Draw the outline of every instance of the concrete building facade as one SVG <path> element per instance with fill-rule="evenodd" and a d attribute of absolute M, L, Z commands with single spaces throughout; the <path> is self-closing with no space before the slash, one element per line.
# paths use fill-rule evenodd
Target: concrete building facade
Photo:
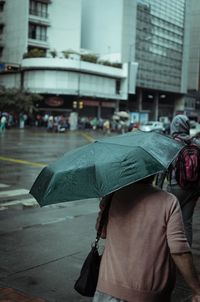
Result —
<path fill-rule="evenodd" d="M 200 2 L 197 0 L 191 0 L 190 14 L 191 16 L 190 36 L 189 47 L 189 65 L 188 88 L 188 95 L 185 101 L 185 107 L 187 115 L 192 115 L 193 119 L 194 119 L 200 122 L 200 34 L 199 36 L 200 29 L 200 25 L 199 21 L 200 15 Z"/>
<path fill-rule="evenodd" d="M 45 97 L 41 110 L 50 110 L 50 104 L 56 103 L 51 101 L 52 98 L 60 98 L 60 102 L 57 102 L 59 108 L 52 109 L 70 111 L 73 110 L 73 103 L 81 101 L 84 106 L 83 110 L 80 112 L 84 114 L 88 114 L 99 117 L 111 114 L 118 109 L 120 100 L 127 100 L 128 97 L 128 66 L 127 63 L 121 64 L 121 60 L 116 59 L 111 64 L 106 64 L 106 60 L 102 60 L 95 51 L 84 50 L 81 44 L 82 0 L 20 0 L 16 2 L 15 0 L 8 1 L 0 0 L 0 62 L 1 62 L 0 84 L 8 88 L 15 87 L 42 94 Z M 134 81 L 136 80 L 137 64 L 134 65 Z M 63 104 L 59 107 L 58 103 Z M 119 54 L 122 51 L 118 49 Z M 132 85 L 135 90 L 135 84 Z"/>
<path fill-rule="evenodd" d="M 16 63 L 21 64 L 23 56 L 26 52 L 33 48 L 38 48 L 44 50 L 44 51 L 56 49 L 57 52 L 66 50 L 71 48 L 77 51 L 80 49 L 81 0 L 69 1 L 71 0 L 56 0 L 58 1 L 43 0 L 39 1 L 35 0 L 3 1 L 1 0 L 2 8 L 0 20 L 3 27 L 2 49 L 1 61 L 8 63 Z"/>
<path fill-rule="evenodd" d="M 187 91 L 188 59 L 188 44 L 189 40 L 188 33 L 189 29 L 188 10 L 188 1 L 182 0 L 171 1 L 145 0 L 137 0 L 137 7 L 136 42 L 136 60 L 139 64 L 139 69 L 137 79 L 138 94 L 137 98 L 139 109 L 149 111 L 152 106 L 155 110 L 152 116 L 156 121 L 161 116 L 168 116 L 171 118 L 177 111 L 181 110 L 184 102 L 184 96 Z"/>
<path fill-rule="evenodd" d="M 193 60 L 189 61 L 190 27 L 192 12 L 192 2 L 195 6 L 195 0 L 177 0 L 173 1 L 147 0 L 26 0 L 0 0 L 0 61 L 1 65 L 0 84 L 9 87 L 20 87 L 30 91 L 40 93 L 46 97 L 42 109 L 48 109 L 48 100 L 55 96 L 61 98 L 65 106 L 56 109 L 72 111 L 74 100 L 83 100 L 85 105 L 82 113 L 100 116 L 110 114 L 119 107 L 145 115 L 150 119 L 159 119 L 162 115 L 171 118 L 178 112 L 185 112 L 190 98 L 187 94 L 188 87 L 192 89 L 197 80 L 198 71 L 193 58 L 199 59 L 197 48 L 190 51 L 190 56 Z M 194 100 L 188 112 L 192 115 L 196 109 Z M 40 52 L 40 58 L 33 56 L 35 48 Z M 8 65 L 14 66 L 12 72 L 7 69 Z M 85 60 L 88 55 L 90 60 Z M 32 51 L 32 57 L 28 56 Z"/>
<path fill-rule="evenodd" d="M 137 80 L 136 85 L 137 89 L 135 95 L 129 91 L 129 110 L 148 113 L 149 117 L 156 120 L 161 116 L 168 116 L 172 117 L 176 112 L 182 110 L 184 105 L 184 96 L 187 90 L 189 35 L 189 10 L 190 6 L 189 1 L 183 0 L 167 1 L 153 0 L 141 0 L 109 1 L 109 5 L 105 0 L 83 0 L 84 7 L 82 23 L 86 25 L 82 27 L 82 35 L 84 46 L 96 51 L 100 51 L 102 55 L 107 53 L 108 56 L 115 56 L 120 49 L 119 59 L 123 62 L 138 62 L 138 67 Z M 87 19 L 94 23 L 95 27 L 89 27 L 86 21 Z M 105 40 L 100 44 L 102 32 L 105 32 Z M 87 32 L 88 39 L 84 38 Z"/>

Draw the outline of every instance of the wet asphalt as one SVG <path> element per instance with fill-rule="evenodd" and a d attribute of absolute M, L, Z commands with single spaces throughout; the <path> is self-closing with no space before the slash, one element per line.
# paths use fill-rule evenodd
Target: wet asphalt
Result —
<path fill-rule="evenodd" d="M 53 133 L 49 133 L 43 128 L 31 128 L 27 129 L 12 129 L 6 130 L 4 134 L 0 134 L 0 182 L 3 182 L 17 186 L 22 186 L 28 189 L 32 184 L 34 180 L 43 167 L 43 166 L 53 162 L 64 153 L 78 147 L 91 142 L 93 138 L 92 133 L 84 132 L 83 133 L 79 132 Z"/>
<path fill-rule="evenodd" d="M 14 197 L 6 196 L 5 192 L 25 190 L 29 191 L 34 181 L 44 166 L 50 164 L 66 152 L 94 141 L 93 132 L 82 132 L 50 133 L 41 128 L 31 128 L 29 129 L 9 129 L 0 136 L 0 194 L 3 194 L 0 199 L 0 289 L 0 301 L 6 301 L 3 295 L 3 288 L 6 288 L 7 292 L 12 291 L 19 297 L 19 301 L 32 301 L 33 297 L 50 302 L 75 301 L 90 301 L 90 299 L 83 298 L 73 290 L 73 285 L 77 277 L 84 258 L 90 248 L 91 244 L 95 237 L 94 225 L 98 209 L 98 200 L 85 200 L 42 208 L 34 205 L 26 207 L 18 203 L 8 207 L 3 207 L 7 203 L 18 200 L 24 200 L 33 196 L 27 194 Z M 18 291 L 29 296 L 29 300 L 19 295 Z M 16 301 L 9 298 L 12 292 L 5 298 L 11 301 Z M 95 133 L 96 138 L 102 135 Z"/>
<path fill-rule="evenodd" d="M 0 301 L 6 301 L 1 294 L 1 288 L 10 288 L 30 296 L 30 299 L 12 300 L 7 297 L 7 301 L 32 301 L 33 297 L 39 301 L 60 302 L 91 301 L 91 299 L 82 297 L 73 290 L 73 285 L 79 273 L 82 263 L 90 248 L 91 244 L 95 237 L 94 226 L 98 209 L 98 200 L 94 199 L 50 206 L 42 208 L 35 206 L 25 207 L 19 204 L 0 210 L 0 217 Z M 49 133 L 44 129 L 36 128 L 28 129 L 10 129 L 0 136 L 0 193 L 6 190 L 29 190 L 35 179 L 42 168 L 55 160 L 64 153 L 73 149 L 91 142 L 97 137 L 101 137 L 103 133 L 97 133 L 90 131 L 81 132 Z M 200 274 L 200 203 L 197 204 L 194 217 L 194 240 L 193 249 L 195 262 Z M 178 279 L 176 290 L 173 296 L 173 302 L 186 302 L 191 301 L 191 293 L 182 280 Z M 13 197 L 0 198 L 0 204 L 13 199 Z M 25 196 L 18 196 L 17 199 L 23 200 Z M 1 184 L 9 186 L 1 189 Z"/>

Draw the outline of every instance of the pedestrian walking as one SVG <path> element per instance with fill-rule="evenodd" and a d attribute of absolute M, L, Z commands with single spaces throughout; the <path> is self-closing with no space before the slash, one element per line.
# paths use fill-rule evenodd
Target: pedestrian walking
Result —
<path fill-rule="evenodd" d="M 183 222 L 179 202 L 175 196 L 153 185 L 153 176 L 125 187 L 115 192 L 112 198 L 107 226 L 103 233 L 106 238 L 104 251 L 102 256 L 97 288 L 92 302 L 158 302 L 170 302 L 172 293 L 175 285 L 176 271 L 177 266 L 193 293 L 193 302 L 200 302 L 200 282 L 193 264 L 191 250 L 185 235 Z M 101 210 L 97 222 L 97 227 L 107 199 L 102 199 L 100 206 Z"/>
<path fill-rule="evenodd" d="M 104 121 L 103 126 L 103 130 L 104 134 L 110 134 L 110 122 L 108 119 Z"/>
<path fill-rule="evenodd" d="M 171 134 L 173 138 L 182 142 L 187 145 L 187 149 L 183 156 L 187 156 L 188 149 L 190 153 L 190 157 L 187 163 L 184 158 L 181 158 L 182 163 L 180 163 L 182 167 L 185 171 L 183 177 L 182 174 L 181 168 L 179 168 L 178 176 L 177 178 L 176 168 L 177 162 L 176 160 L 172 166 L 172 169 L 168 178 L 167 191 L 175 195 L 179 201 L 181 207 L 185 229 L 186 234 L 189 244 L 192 245 L 192 220 L 195 207 L 197 201 L 199 196 L 199 183 L 200 159 L 198 154 L 193 155 L 192 152 L 193 145 L 199 145 L 200 141 L 196 138 L 191 138 L 189 134 L 190 132 L 190 122 L 187 116 L 183 115 L 176 115 L 172 121 L 171 126 Z M 190 177 L 194 177 L 194 181 L 190 182 Z M 185 180 L 181 182 L 181 178 L 182 176 Z M 195 153 L 199 151 L 194 150 Z M 194 157 L 197 156 L 197 158 Z"/>
<path fill-rule="evenodd" d="M 2 114 L 0 122 L 0 132 L 4 133 L 2 132 L 4 132 L 6 128 L 7 119 L 4 114 L 3 116 Z"/>

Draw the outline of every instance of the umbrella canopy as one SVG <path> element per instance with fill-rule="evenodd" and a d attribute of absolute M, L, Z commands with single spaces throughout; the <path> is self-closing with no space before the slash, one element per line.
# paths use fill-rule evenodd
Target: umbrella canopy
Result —
<path fill-rule="evenodd" d="M 30 192 L 35 198 L 41 206 L 69 201 L 89 198 L 102 197 L 127 185 L 167 169 L 170 164 L 174 159 L 182 148 L 182 144 L 168 137 L 158 133 L 152 132 L 143 132 L 138 130 L 127 134 L 114 136 L 96 141 L 67 153 L 55 162 L 42 170 L 32 187 Z"/>

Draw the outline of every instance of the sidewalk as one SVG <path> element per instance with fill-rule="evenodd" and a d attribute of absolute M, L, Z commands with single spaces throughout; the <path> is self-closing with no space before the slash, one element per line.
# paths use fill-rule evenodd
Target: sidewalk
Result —
<path fill-rule="evenodd" d="M 90 249 L 91 244 L 95 239 L 95 229 L 94 227 L 98 210 L 98 200 L 84 200 L 41 208 L 36 208 L 21 210 L 17 208 L 0 211 L 0 279 L 0 302 L 86 302 L 91 301 L 91 298 L 83 297 L 76 292 L 73 287 L 78 276 L 83 262 Z"/>
<path fill-rule="evenodd" d="M 2 233 L 0 255 L 1 260 L 0 267 L 0 302 L 90 302 L 91 298 L 82 297 L 74 291 L 73 286 L 76 279 L 80 271 L 81 266 L 90 248 L 91 240 L 95 237 L 94 226 L 96 215 L 96 209 L 93 200 L 90 204 L 85 201 L 80 203 L 80 205 L 58 208 L 34 209 L 26 211 L 18 211 L 18 216 L 14 211 L 7 216 L 5 211 L 0 212 L 0 229 Z M 200 273 L 200 222 L 199 218 L 200 212 L 200 202 L 198 202 L 194 216 L 194 232 L 193 251 L 194 259 L 199 275 Z M 177 283 L 176 288 L 173 294 L 172 302 L 191 302 L 191 292 L 181 278 Z M 78 233 L 73 231 L 78 229 Z"/>
<path fill-rule="evenodd" d="M 45 300 L 40 298 L 36 298 L 28 296 L 19 291 L 17 291 L 11 288 L 4 288 L 0 287 L 0 302 L 45 302 Z"/>
<path fill-rule="evenodd" d="M 195 210 L 193 218 L 193 239 L 192 250 L 195 266 L 197 270 L 199 277 L 200 275 L 200 217 L 200 199 L 199 199 L 195 208 Z M 173 302 L 191 302 L 191 298 L 192 294 L 191 291 L 186 284 L 181 276 L 177 274 L 177 278 L 176 287 L 173 294 L 172 301 Z"/>

